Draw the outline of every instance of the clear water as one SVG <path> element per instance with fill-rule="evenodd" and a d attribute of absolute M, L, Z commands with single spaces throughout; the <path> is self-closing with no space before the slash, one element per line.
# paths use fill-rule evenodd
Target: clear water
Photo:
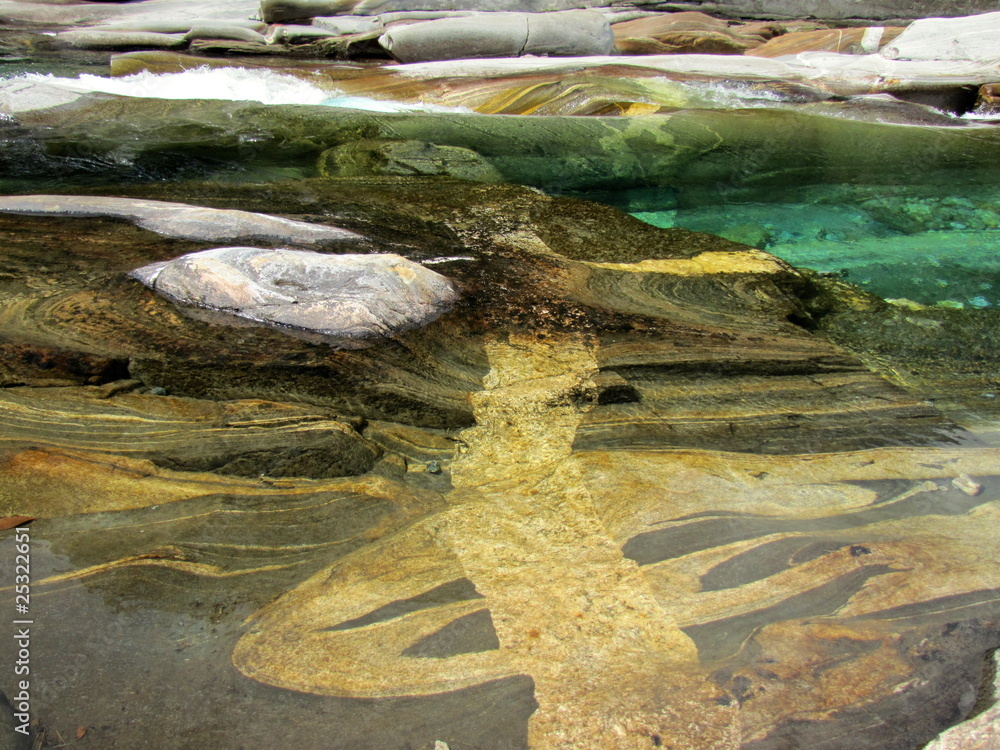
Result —
<path fill-rule="evenodd" d="M 677 227 L 712 233 L 765 250 L 795 265 L 837 275 L 881 297 L 955 308 L 978 309 L 1000 307 L 1000 189 L 990 186 L 976 189 L 963 186 L 936 185 L 895 190 L 861 190 L 854 186 L 827 186 L 812 195 L 806 190 L 801 201 L 793 202 L 784 196 L 777 202 L 721 202 L 717 204 L 657 209 L 655 199 L 647 192 L 644 202 L 631 194 L 623 207 L 640 220 L 659 227 Z"/>

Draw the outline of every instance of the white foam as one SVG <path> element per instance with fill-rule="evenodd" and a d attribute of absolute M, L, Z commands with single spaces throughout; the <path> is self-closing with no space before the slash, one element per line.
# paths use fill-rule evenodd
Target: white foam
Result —
<path fill-rule="evenodd" d="M 153 73 L 146 71 L 123 77 L 103 77 L 84 73 L 75 78 L 61 78 L 49 74 L 29 73 L 12 79 L 25 84 L 41 83 L 51 84 L 61 90 L 80 93 L 99 92 L 131 97 L 182 100 L 203 99 L 259 102 L 270 105 L 320 105 L 377 112 L 472 112 L 464 107 L 448 107 L 426 103 L 407 103 L 341 94 L 338 90 L 323 89 L 297 77 L 261 69 L 201 67 L 175 73 Z"/>
<path fill-rule="evenodd" d="M 215 68 L 201 67 L 180 72 L 158 74 L 145 71 L 132 75 L 112 78 L 83 74 L 76 78 L 60 78 L 45 74 L 26 74 L 23 78 L 28 81 L 53 83 L 62 88 L 83 92 L 100 92 L 133 97 L 167 99 L 200 99 L 254 101 L 266 104 L 319 104 L 330 97 L 330 93 L 296 77 L 267 70 L 251 70 L 240 68 Z"/>

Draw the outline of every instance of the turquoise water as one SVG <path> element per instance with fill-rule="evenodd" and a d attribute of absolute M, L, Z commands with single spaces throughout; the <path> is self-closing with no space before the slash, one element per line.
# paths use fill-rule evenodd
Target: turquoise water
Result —
<path fill-rule="evenodd" d="M 677 206 L 677 200 L 661 193 L 659 208 L 655 193 L 633 193 L 623 196 L 622 207 L 644 222 L 661 227 L 677 227 L 712 233 L 768 251 L 794 265 L 837 275 L 883 298 L 907 300 L 925 305 L 980 309 L 1000 307 L 1000 190 L 994 187 L 981 187 L 936 185 L 901 189 L 889 187 L 830 186 L 802 191 L 801 200 L 793 201 L 786 196 L 775 202 L 721 202 L 715 205 Z"/>

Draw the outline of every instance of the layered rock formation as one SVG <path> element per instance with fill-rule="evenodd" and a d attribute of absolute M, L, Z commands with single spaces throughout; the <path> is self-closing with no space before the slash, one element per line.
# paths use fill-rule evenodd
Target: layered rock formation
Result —
<path fill-rule="evenodd" d="M 179 198 L 364 233 L 373 247 L 422 260 L 459 282 L 466 292 L 451 314 L 365 350 L 340 351 L 268 328 L 234 328 L 192 319 L 125 276 L 133 267 L 192 252 L 202 240 L 176 239 L 103 217 L 0 216 L 6 248 L 2 308 L 7 387 L 0 408 L 2 511 L 34 515 L 37 616 L 52 624 L 49 644 L 32 655 L 41 674 L 70 658 L 111 666 L 143 649 L 146 662 L 174 686 L 178 704 L 135 704 L 146 678 L 130 673 L 110 687 L 96 668 L 73 674 L 69 693 L 40 690 L 34 710 L 62 734 L 86 719 L 94 739 L 113 747 L 137 743 L 152 720 L 197 742 L 235 748 L 209 718 L 222 711 L 267 745 L 300 742 L 334 721 L 338 747 L 374 747 L 400 741 L 540 748 L 565 746 L 778 748 L 795 743 L 914 747 L 960 717 L 978 688 L 984 651 L 997 646 L 994 524 L 997 453 L 929 406 L 870 372 L 848 352 L 809 332 L 847 300 L 765 253 L 712 236 L 650 227 L 607 208 L 517 188 L 397 177 L 237 186 L 141 186 L 118 190 L 119 205 Z M 157 626 L 133 629 L 122 608 Z M 115 630 L 114 642 L 75 632 Z M 131 705 L 127 724 L 115 718 L 124 699 Z"/>
<path fill-rule="evenodd" d="M 32 521 L 32 730 L 38 747 L 72 739 L 102 747 L 484 748 L 914 750 L 968 716 L 936 746 L 974 748 L 996 735 L 986 656 L 1000 645 L 998 418 L 1000 323 L 993 292 L 998 132 L 987 124 L 996 98 L 995 11 L 971 18 L 909 20 L 998 10 L 976 1 L 630 3 L 388 0 L 236 0 L 196 7 L 183 0 L 47 5 L 0 0 L 0 28 L 0 56 L 26 69 L 111 71 L 115 79 L 22 77 L 0 81 L 0 193 L 0 277 L 0 527 Z M 504 183 L 590 193 L 654 221 L 666 214 L 730 213 L 708 233 L 650 226 L 609 207 Z M 768 255 L 792 247 L 810 272 Z M 0 537 L 0 559 L 14 560 L 10 534 Z"/>

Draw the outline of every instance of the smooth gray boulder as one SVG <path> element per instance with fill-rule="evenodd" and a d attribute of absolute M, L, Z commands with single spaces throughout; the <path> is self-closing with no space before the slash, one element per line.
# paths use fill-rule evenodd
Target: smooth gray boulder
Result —
<path fill-rule="evenodd" d="M 326 39 L 338 36 L 335 32 L 319 27 L 302 25 L 276 25 L 271 27 L 268 38 L 269 43 L 275 44 L 311 42 L 320 39 Z"/>
<path fill-rule="evenodd" d="M 317 17 L 325 17 L 352 14 L 356 0 L 261 0 L 260 9 L 260 16 L 266 23 L 279 23 L 291 21 L 300 21 Z"/>
<path fill-rule="evenodd" d="M 415 23 L 388 29 L 379 39 L 379 44 L 397 59 L 405 63 L 439 60 L 509 57 L 525 55 L 584 56 L 609 54 L 615 41 L 608 22 L 600 13 L 584 10 L 573 10 L 554 13 L 492 13 L 466 17 L 456 17 Z"/>
<path fill-rule="evenodd" d="M 230 19 L 202 18 L 192 18 L 179 16 L 156 19 L 118 21 L 99 25 L 91 30 L 110 31 L 124 31 L 170 33 L 180 33 L 184 34 L 195 28 L 210 25 L 221 25 L 228 28 L 237 27 L 248 29 L 261 33 L 267 29 L 267 24 L 261 21 L 234 18 Z"/>
<path fill-rule="evenodd" d="M 263 44 L 267 41 L 264 35 L 253 29 L 237 25 L 232 25 L 225 22 L 202 22 L 192 27 L 184 36 L 185 41 L 208 39 L 218 39 L 231 40 L 249 43 L 258 43 Z"/>
<path fill-rule="evenodd" d="M 395 254 L 329 255 L 308 251 L 243 247 L 223 247 L 185 255 L 170 261 L 151 264 L 132 271 L 129 275 L 172 300 L 268 325 L 285 327 L 323 336 L 330 343 L 350 349 L 430 322 L 449 310 L 460 295 L 448 278 Z"/>
<path fill-rule="evenodd" d="M 343 35 L 365 33 L 381 28 L 383 24 L 380 19 L 369 17 L 347 16 L 330 16 L 328 17 L 315 17 L 312 21 L 312 27 L 328 31 L 338 35 Z"/>
<path fill-rule="evenodd" d="M 154 49 L 171 49 L 184 46 L 187 40 L 183 34 L 173 34 L 136 31 L 111 31 L 92 28 L 74 30 L 58 33 L 55 37 L 55 42 L 58 46 L 82 49 L 105 50 Z"/>
<path fill-rule="evenodd" d="M 887 59 L 918 61 L 928 60 L 994 62 L 998 67 L 998 76 L 1000 76 L 1000 11 L 961 18 L 930 18 L 915 21 L 888 45 L 881 50 L 880 54 Z"/>
<path fill-rule="evenodd" d="M 108 217 L 126 219 L 140 227 L 169 237 L 216 242 L 253 239 L 292 244 L 311 244 L 362 240 L 361 236 L 344 229 L 245 211 L 208 208 L 178 203 L 109 197 L 42 195 L 0 197 L 0 213 L 68 217 Z"/>

